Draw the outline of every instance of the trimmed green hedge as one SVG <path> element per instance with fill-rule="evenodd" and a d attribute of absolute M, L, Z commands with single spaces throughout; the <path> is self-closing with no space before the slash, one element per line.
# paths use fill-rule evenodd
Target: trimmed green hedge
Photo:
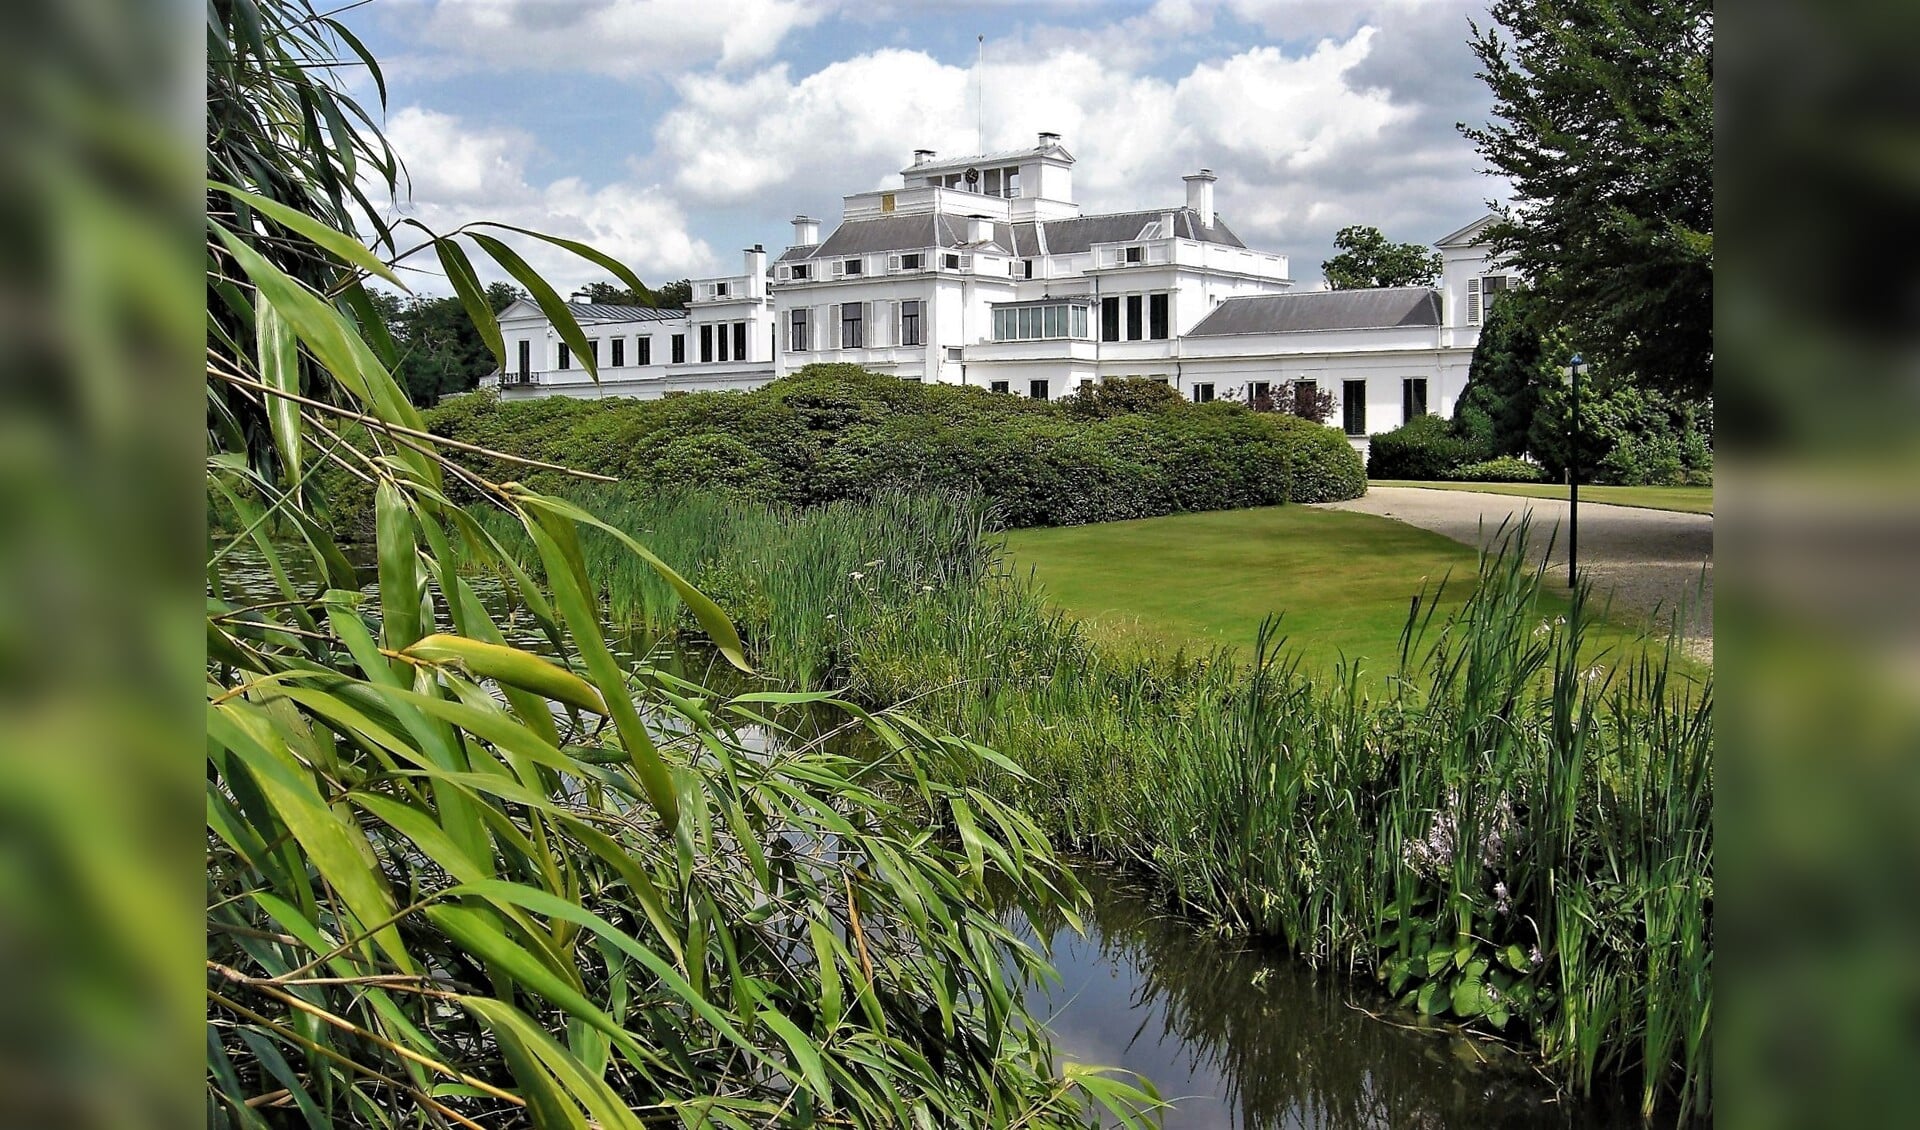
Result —
<path fill-rule="evenodd" d="M 1448 477 L 1459 481 L 1501 483 L 1537 483 L 1546 481 L 1547 475 L 1543 467 L 1514 456 L 1502 456 L 1479 462 L 1466 464 L 1453 470 Z"/>
<path fill-rule="evenodd" d="M 1368 477 L 1374 479 L 1439 480 L 1449 478 L 1452 471 L 1463 463 L 1480 455 L 1467 440 L 1455 435 L 1448 420 L 1436 415 L 1422 415 L 1391 431 L 1370 436 L 1367 466 Z"/>
<path fill-rule="evenodd" d="M 998 504 L 1010 526 L 1070 525 L 1192 511 L 1347 499 L 1365 493 L 1362 461 L 1338 431 L 1282 414 L 1255 413 L 1230 402 L 1198 405 L 1133 397 L 1148 409 L 1093 416 L 1075 403 L 1038 401 L 967 387 L 909 382 L 846 365 L 815 365 L 749 393 L 703 393 L 656 400 L 552 398 L 506 403 L 486 392 L 449 400 L 426 415 L 433 432 L 487 448 L 618 477 L 630 483 L 718 490 L 737 497 L 810 505 L 912 489 L 978 491 Z M 500 462 L 481 468 L 489 477 L 558 482 L 550 476 Z M 1123 389 L 1105 399 L 1124 403 Z"/>

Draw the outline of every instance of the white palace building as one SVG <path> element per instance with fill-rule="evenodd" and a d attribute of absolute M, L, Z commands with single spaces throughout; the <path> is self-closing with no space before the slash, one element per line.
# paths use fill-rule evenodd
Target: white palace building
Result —
<path fill-rule="evenodd" d="M 1511 282 L 1481 239 L 1490 215 L 1437 241 L 1444 263 L 1440 287 L 1295 292 L 1286 256 L 1247 248 L 1213 207 L 1215 176 L 1205 169 L 1185 178 L 1185 206 L 1088 215 L 1073 201 L 1071 156 L 1054 133 L 1042 133 L 1031 149 L 938 160 L 931 151 L 916 151 L 901 188 L 847 195 L 840 223 L 822 240 L 817 220 L 795 217 L 792 245 L 771 262 L 760 245 L 746 251 L 741 274 L 693 281 L 689 308 L 680 312 L 577 302 L 570 307 L 595 353 L 597 383 L 562 342 L 535 304 L 522 299 L 499 315 L 510 365 L 498 378 L 503 397 L 657 397 L 678 392 L 752 389 L 813 362 L 846 362 L 909 380 L 964 384 L 1022 396 L 1061 398 L 1092 382 L 1131 376 L 1162 380 L 1193 401 L 1260 398 L 1280 382 L 1310 382 L 1334 396 L 1334 420 L 1357 444 L 1424 412 L 1449 413 L 1465 382 L 1486 298 Z"/>

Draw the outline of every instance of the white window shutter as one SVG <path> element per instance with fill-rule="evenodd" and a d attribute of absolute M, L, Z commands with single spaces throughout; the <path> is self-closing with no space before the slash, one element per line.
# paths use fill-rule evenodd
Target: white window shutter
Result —
<path fill-rule="evenodd" d="M 895 273 L 901 269 L 901 256 L 898 254 L 889 254 L 888 259 L 888 270 Z"/>
<path fill-rule="evenodd" d="M 1468 280 L 1467 291 L 1467 325 L 1478 325 L 1481 320 L 1481 280 L 1476 277 Z"/>
<path fill-rule="evenodd" d="M 840 304 L 833 304 L 827 307 L 831 346 L 835 349 L 841 348 L 840 333 Z"/>

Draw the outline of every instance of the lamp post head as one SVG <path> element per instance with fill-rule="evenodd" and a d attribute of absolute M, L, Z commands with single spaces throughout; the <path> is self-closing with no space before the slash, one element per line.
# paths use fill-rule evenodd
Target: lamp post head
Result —
<path fill-rule="evenodd" d="M 1585 363 L 1582 355 L 1576 352 L 1569 360 L 1570 367 L 1576 374 Z"/>

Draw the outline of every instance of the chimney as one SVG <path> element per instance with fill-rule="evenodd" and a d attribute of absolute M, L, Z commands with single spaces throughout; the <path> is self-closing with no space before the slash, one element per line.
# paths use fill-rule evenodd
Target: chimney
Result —
<path fill-rule="evenodd" d="M 1041 131 L 1038 135 L 1038 147 L 1042 149 L 1059 145 L 1061 135 L 1057 132 Z"/>
<path fill-rule="evenodd" d="M 765 293 L 767 265 L 767 255 L 762 245 L 757 244 L 745 250 L 743 254 L 746 279 L 745 291 L 747 296 L 753 298 L 762 297 Z"/>
<path fill-rule="evenodd" d="M 804 215 L 797 215 L 792 221 L 794 232 L 794 246 L 810 246 L 819 244 L 819 222 Z"/>
<path fill-rule="evenodd" d="M 967 217 L 967 243 L 984 243 L 992 240 L 994 236 L 993 223 L 990 217 L 979 215 Z"/>
<path fill-rule="evenodd" d="M 1218 178 L 1209 169 L 1203 168 L 1198 173 L 1183 178 L 1187 188 L 1187 207 L 1195 213 L 1197 222 L 1202 227 L 1211 228 L 1214 223 L 1214 206 L 1213 187 Z"/>
<path fill-rule="evenodd" d="M 917 149 L 913 151 L 912 160 L 912 166 L 919 166 L 927 163 L 933 159 L 936 154 L 934 150 L 928 149 Z"/>
<path fill-rule="evenodd" d="M 584 287 L 572 293 L 569 298 L 569 303 L 577 305 L 586 305 L 591 304 L 593 300 L 589 292 Z"/>
<path fill-rule="evenodd" d="M 1175 234 L 1175 214 L 1171 211 L 1165 211 L 1161 213 L 1157 234 L 1157 238 L 1169 238 Z"/>

